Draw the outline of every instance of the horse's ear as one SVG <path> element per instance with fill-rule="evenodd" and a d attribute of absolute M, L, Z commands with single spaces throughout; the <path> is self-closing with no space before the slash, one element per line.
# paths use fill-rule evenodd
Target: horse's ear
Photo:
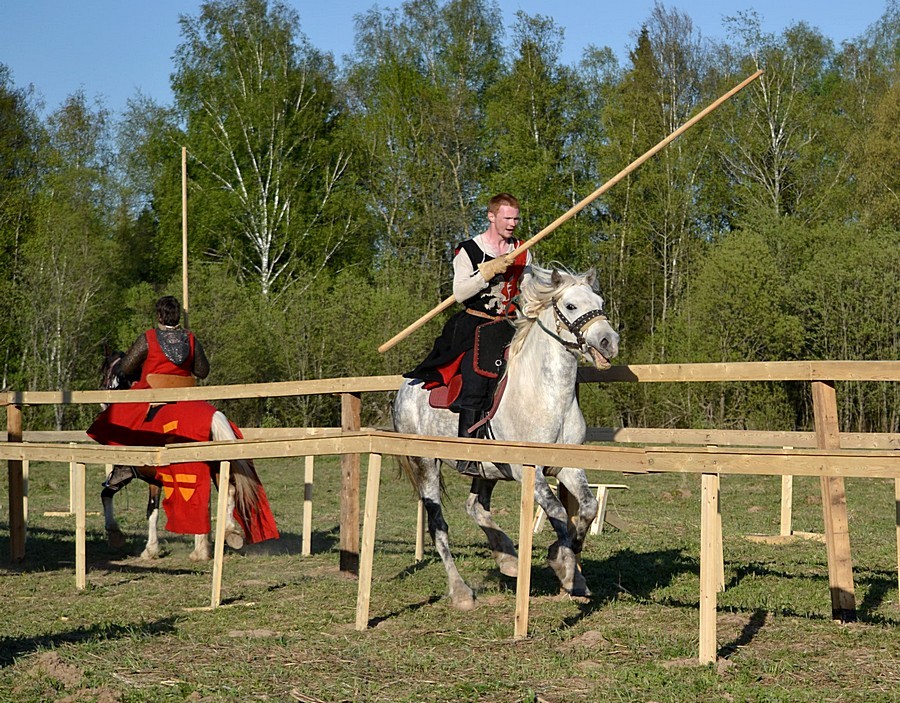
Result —
<path fill-rule="evenodd" d="M 597 279 L 597 275 L 595 267 L 591 267 L 585 274 L 585 281 L 588 286 L 593 287 Z"/>
<path fill-rule="evenodd" d="M 562 277 L 558 269 L 553 268 L 551 276 L 551 283 L 554 288 L 556 288 L 560 286 L 562 282 Z"/>

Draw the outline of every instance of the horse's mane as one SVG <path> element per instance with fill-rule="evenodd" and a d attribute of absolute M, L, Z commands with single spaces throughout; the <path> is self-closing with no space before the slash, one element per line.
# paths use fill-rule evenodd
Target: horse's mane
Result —
<path fill-rule="evenodd" d="M 532 275 L 523 282 L 520 288 L 518 303 L 519 314 L 514 323 L 516 330 L 510 346 L 510 358 L 515 357 L 520 351 L 540 312 L 549 307 L 562 292 L 573 286 L 587 284 L 593 272 L 577 274 L 561 267 L 548 269 L 532 264 L 531 269 Z M 555 281 L 553 275 L 557 274 Z"/>

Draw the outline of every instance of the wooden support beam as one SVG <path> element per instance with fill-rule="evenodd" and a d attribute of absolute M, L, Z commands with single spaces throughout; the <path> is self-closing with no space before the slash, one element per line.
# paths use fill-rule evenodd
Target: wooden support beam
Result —
<path fill-rule="evenodd" d="M 311 544 L 313 501 L 314 461 L 315 457 L 309 454 L 305 459 L 304 498 L 302 520 L 302 537 L 301 554 L 304 556 L 311 556 Z"/>
<path fill-rule="evenodd" d="M 86 586 L 86 517 L 85 480 L 86 468 L 84 463 L 75 462 L 70 465 L 70 495 L 72 502 L 70 509 L 75 514 L 75 581 L 77 590 L 83 590 Z"/>
<path fill-rule="evenodd" d="M 227 516 L 228 490 L 230 479 L 230 462 L 226 460 L 220 463 L 218 499 L 217 504 L 213 570 L 211 604 L 211 608 L 217 608 L 221 603 L 222 579 L 224 556 L 225 532 Z"/>
<path fill-rule="evenodd" d="M 358 454 L 341 454 L 340 536 L 340 571 L 358 574 L 359 566 L 359 505 L 360 459 Z M 343 432 L 355 432 L 360 430 L 361 398 L 360 393 L 341 393 L 341 426 Z"/>
<path fill-rule="evenodd" d="M 424 557 L 424 547 L 426 528 L 426 518 L 423 498 L 419 498 L 417 505 L 416 532 L 415 541 L 415 558 L 416 562 L 420 562 Z"/>
<path fill-rule="evenodd" d="M 24 504 L 25 489 L 24 484 L 23 461 L 10 459 L 7 463 L 8 467 L 8 485 L 10 548 L 10 561 L 14 563 L 21 562 L 25 555 L 25 527 Z M 7 408 L 7 442 L 21 442 L 23 429 L 21 405 L 9 404 Z"/>
<path fill-rule="evenodd" d="M 845 487 L 843 477 L 823 476 L 820 480 L 822 497 L 824 529 L 827 554 L 833 619 L 843 622 L 855 621 L 856 611 Z M 812 381 L 812 390 L 817 446 L 822 449 L 840 449 L 840 441 L 835 388 L 832 381 Z"/>
<path fill-rule="evenodd" d="M 718 556 L 722 554 L 719 508 L 719 475 L 703 473 L 701 480 L 701 525 L 699 639 L 699 663 L 704 664 L 715 663 L 717 655 L 716 624 L 716 605 L 719 580 Z"/>
<path fill-rule="evenodd" d="M 793 476 L 783 475 L 781 479 L 780 521 L 780 536 L 787 537 L 792 534 L 792 512 L 793 490 Z"/>
<path fill-rule="evenodd" d="M 356 616 L 356 629 L 360 631 L 367 629 L 368 625 L 372 576 L 373 572 L 375 534 L 377 519 L 382 459 L 382 454 L 369 454 L 364 515 L 364 521 L 359 572 L 358 592 Z"/>
<path fill-rule="evenodd" d="M 535 466 L 531 465 L 523 465 L 522 470 L 518 556 L 518 567 L 514 632 L 514 639 L 522 639 L 526 637 L 528 632 L 528 626 L 533 537 L 532 518 L 534 512 Z"/>
<path fill-rule="evenodd" d="M 900 589 L 900 478 L 894 479 L 895 489 L 895 522 L 896 530 L 897 552 L 897 563 L 898 585 L 898 589 Z"/>

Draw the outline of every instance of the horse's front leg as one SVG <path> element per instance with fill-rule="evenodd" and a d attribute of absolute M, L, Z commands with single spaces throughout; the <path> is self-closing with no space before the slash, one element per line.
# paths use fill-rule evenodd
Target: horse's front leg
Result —
<path fill-rule="evenodd" d="M 474 477 L 466 504 L 466 511 L 479 527 L 484 531 L 494 558 L 501 573 L 510 577 L 516 577 L 518 573 L 518 557 L 514 544 L 507 534 L 495 523 L 491 511 L 491 496 L 497 481 Z"/>
<path fill-rule="evenodd" d="M 535 483 L 535 500 L 545 512 L 550 523 L 557 535 L 557 540 L 548 547 L 548 562 L 556 575 L 565 591 L 574 596 L 591 596 L 590 591 L 579 568 L 573 541 L 569 528 L 569 517 L 564 506 L 550 488 L 538 467 Z"/>
<path fill-rule="evenodd" d="M 119 488 L 113 489 L 108 487 L 104 487 L 101 493 L 101 502 L 103 506 L 105 529 L 109 546 L 114 549 L 119 550 L 123 549 L 126 543 L 125 538 L 114 516 L 113 499 L 116 492 L 118 492 Z"/>
<path fill-rule="evenodd" d="M 444 567 L 448 580 L 449 595 L 453 606 L 460 610 L 470 610 L 475 607 L 475 598 L 472 590 L 461 576 L 455 564 L 449 544 L 449 527 L 443 515 L 441 503 L 440 464 L 438 460 L 415 457 L 408 457 L 420 478 L 418 482 L 419 490 L 427 516 L 429 533 Z"/>
<path fill-rule="evenodd" d="M 160 549 L 158 535 L 158 523 L 161 492 L 160 487 L 154 484 L 150 484 L 149 489 L 146 513 L 148 532 L 147 542 L 141 556 L 143 559 L 154 559 L 158 557 L 160 553 Z"/>
<path fill-rule="evenodd" d="M 557 476 L 558 480 L 577 504 L 577 511 L 573 513 L 569 510 L 570 528 L 570 535 L 574 552 L 580 554 L 590 527 L 597 515 L 599 508 L 599 503 L 590 488 L 585 472 L 581 469 L 561 468 Z"/>

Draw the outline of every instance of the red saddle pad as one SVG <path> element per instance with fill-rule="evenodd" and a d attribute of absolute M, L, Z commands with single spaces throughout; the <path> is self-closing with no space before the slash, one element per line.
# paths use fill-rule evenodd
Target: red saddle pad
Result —
<path fill-rule="evenodd" d="M 438 386 L 431 390 L 429 394 L 429 403 L 432 407 L 440 409 L 449 408 L 459 395 L 462 387 L 462 376 L 458 374 L 451 378 L 448 386 Z"/>

